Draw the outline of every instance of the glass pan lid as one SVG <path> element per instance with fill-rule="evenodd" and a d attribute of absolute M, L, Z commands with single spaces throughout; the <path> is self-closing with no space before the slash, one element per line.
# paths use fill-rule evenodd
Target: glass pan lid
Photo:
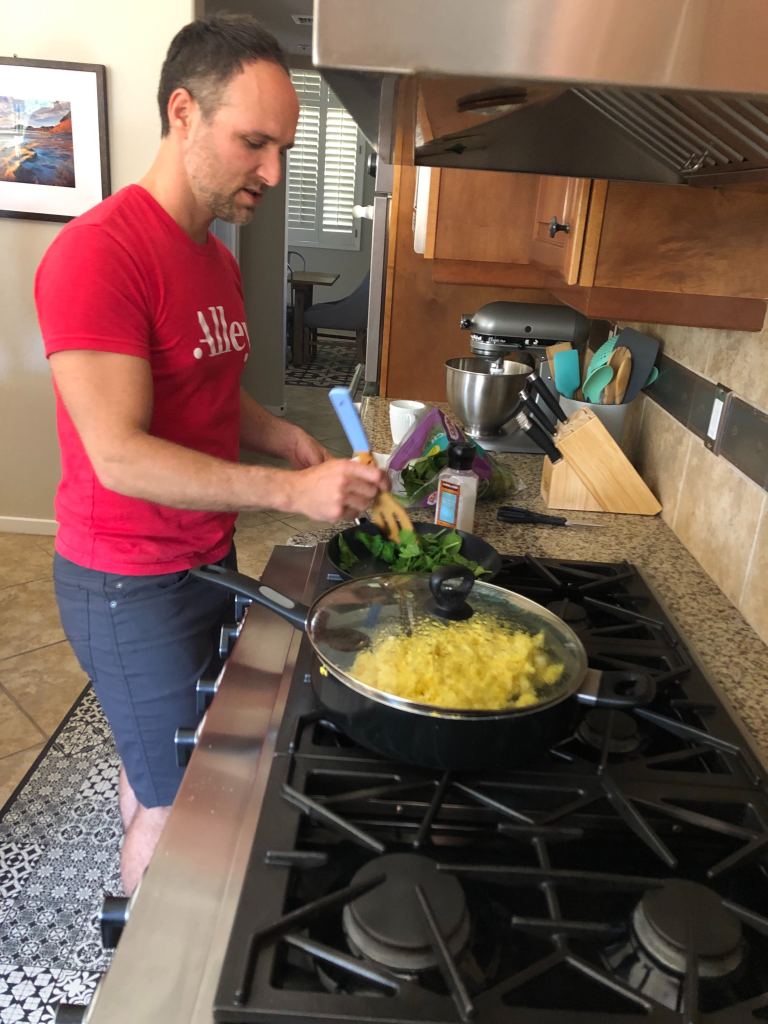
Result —
<path fill-rule="evenodd" d="M 466 618 L 447 619 L 435 599 L 429 576 L 418 574 L 383 574 L 349 581 L 323 594 L 313 607 L 306 627 L 315 649 L 328 668 L 347 683 L 374 698 L 405 705 L 421 705 L 463 711 L 518 710 L 520 696 L 514 685 L 520 645 L 528 667 L 532 658 L 537 663 L 535 701 L 529 696 L 527 705 L 553 702 L 579 685 L 587 664 L 582 644 L 568 626 L 548 610 L 522 596 L 491 584 L 475 581 L 465 601 L 472 613 Z M 509 699 L 505 698 L 504 679 L 510 684 Z M 550 666 L 561 665 L 559 673 Z"/>

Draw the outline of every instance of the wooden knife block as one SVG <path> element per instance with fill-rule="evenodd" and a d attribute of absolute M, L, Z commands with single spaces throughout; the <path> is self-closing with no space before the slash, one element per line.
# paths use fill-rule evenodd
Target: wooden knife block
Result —
<path fill-rule="evenodd" d="M 556 509 L 594 511 L 648 515 L 654 515 L 661 511 L 660 504 L 600 420 L 589 410 L 583 409 L 572 415 L 565 424 L 560 424 L 553 439 L 564 459 L 554 464 L 545 457 L 541 481 L 541 494 L 547 506 Z"/>

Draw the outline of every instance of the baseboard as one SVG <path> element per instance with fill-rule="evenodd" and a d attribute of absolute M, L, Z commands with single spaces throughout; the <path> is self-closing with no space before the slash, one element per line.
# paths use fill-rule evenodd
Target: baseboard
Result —
<path fill-rule="evenodd" d="M 57 531 L 57 524 L 55 520 L 4 516 L 0 516 L 0 532 L 25 534 L 48 535 L 55 535 Z"/>

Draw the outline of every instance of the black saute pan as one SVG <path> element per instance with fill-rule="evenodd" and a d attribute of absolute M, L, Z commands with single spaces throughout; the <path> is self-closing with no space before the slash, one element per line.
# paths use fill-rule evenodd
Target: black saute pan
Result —
<path fill-rule="evenodd" d="M 330 721 L 357 743 L 386 757 L 413 764 L 448 770 L 511 767 L 534 759 L 572 730 L 581 704 L 611 708 L 629 708 L 651 702 L 656 692 L 650 676 L 627 672 L 599 672 L 589 669 L 583 645 L 569 626 L 543 606 L 494 585 L 475 580 L 468 569 L 444 566 L 429 575 L 384 574 L 345 582 L 323 593 L 309 609 L 252 578 L 211 564 L 191 571 L 194 575 L 246 595 L 306 632 L 319 661 L 311 679 L 317 696 Z M 371 686 L 354 674 L 355 658 L 362 649 L 377 654 L 377 642 L 398 629 L 410 637 L 414 623 L 424 619 L 445 624 L 445 643 L 450 643 L 456 624 L 479 612 L 496 617 L 505 628 L 543 635 L 547 653 L 564 668 L 556 684 L 547 686 L 533 706 L 481 711 L 459 710 L 411 701 Z"/>
<path fill-rule="evenodd" d="M 358 538 L 358 530 L 373 535 L 380 533 L 379 527 L 367 520 L 362 520 L 358 525 L 347 528 L 331 538 L 327 546 L 327 556 L 334 567 L 343 578 L 359 578 L 391 571 L 386 563 L 374 557 L 368 549 Z M 417 536 L 444 532 L 457 532 L 462 539 L 460 554 L 464 557 L 479 564 L 486 570 L 480 578 L 489 583 L 498 573 L 502 566 L 502 559 L 496 550 L 479 536 L 461 531 L 451 531 L 444 527 L 431 523 L 413 523 Z M 340 546 L 342 539 L 360 560 L 348 570 L 343 570 Z"/>

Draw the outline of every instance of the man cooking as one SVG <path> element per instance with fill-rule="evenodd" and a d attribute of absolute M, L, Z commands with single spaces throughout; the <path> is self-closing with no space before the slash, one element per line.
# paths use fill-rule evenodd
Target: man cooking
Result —
<path fill-rule="evenodd" d="M 280 181 L 285 153 L 293 144 L 299 105 L 277 41 L 248 16 L 218 15 L 188 24 L 172 41 L 162 69 L 158 94 L 162 135 L 156 159 L 140 183 L 126 187 L 68 225 L 59 234 L 38 268 L 35 289 L 38 314 L 55 386 L 62 475 L 55 504 L 59 526 L 53 572 L 63 627 L 108 717 L 121 761 L 120 806 L 125 832 L 120 862 L 125 893 L 133 892 L 155 848 L 180 781 L 172 744 L 176 726 L 194 720 L 194 689 L 230 600 L 220 588 L 189 576 L 192 566 L 233 561 L 233 529 L 237 511 L 268 508 L 332 521 L 360 514 L 386 485 L 386 475 L 375 467 L 338 459 L 296 425 L 274 417 L 241 389 L 238 381 L 251 351 L 238 266 L 226 248 L 208 232 L 214 218 L 248 224 L 267 189 Z M 291 471 L 238 463 L 239 448 L 288 459 Z"/>

